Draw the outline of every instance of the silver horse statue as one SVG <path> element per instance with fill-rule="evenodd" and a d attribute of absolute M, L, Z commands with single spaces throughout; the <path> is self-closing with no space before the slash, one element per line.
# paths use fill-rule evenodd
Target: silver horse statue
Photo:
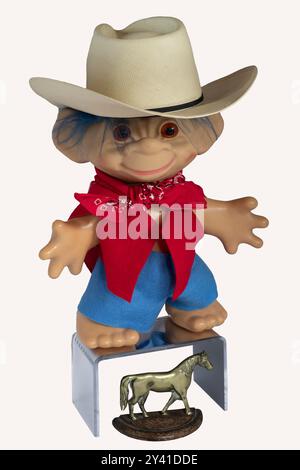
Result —
<path fill-rule="evenodd" d="M 128 403 L 131 420 L 135 420 L 134 409 L 134 405 L 138 403 L 144 417 L 149 417 L 144 406 L 150 391 L 161 392 L 171 392 L 171 396 L 161 413 L 166 414 L 169 407 L 177 400 L 182 400 L 185 407 L 185 411 L 187 415 L 191 414 L 190 408 L 187 399 L 187 390 L 190 385 L 194 368 L 198 365 L 210 371 L 213 367 L 208 358 L 207 354 L 204 350 L 203 352 L 190 356 L 173 369 L 167 372 L 149 373 L 145 373 L 133 375 L 129 375 L 122 378 L 120 385 L 120 406 L 123 411 Z M 131 397 L 128 401 L 129 391 L 129 384 L 133 392 Z"/>

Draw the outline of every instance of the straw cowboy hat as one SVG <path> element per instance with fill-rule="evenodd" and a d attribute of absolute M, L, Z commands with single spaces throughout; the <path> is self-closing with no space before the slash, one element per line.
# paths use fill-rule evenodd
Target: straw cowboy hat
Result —
<path fill-rule="evenodd" d="M 189 119 L 214 114 L 236 102 L 249 89 L 256 77 L 258 69 L 254 66 L 246 67 L 201 87 L 188 35 L 185 26 L 180 20 L 170 17 L 151 17 L 134 22 L 122 30 L 116 30 L 107 24 L 101 24 L 95 28 L 87 59 L 87 88 L 48 78 L 36 77 L 30 79 L 31 88 L 39 95 L 58 107 L 68 107 L 99 116 L 116 117 L 142 117 L 154 115 Z"/>

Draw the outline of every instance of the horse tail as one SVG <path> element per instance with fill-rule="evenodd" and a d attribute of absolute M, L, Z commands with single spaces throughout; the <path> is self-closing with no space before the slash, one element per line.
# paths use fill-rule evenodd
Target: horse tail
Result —
<path fill-rule="evenodd" d="M 133 376 L 126 376 L 122 378 L 120 385 L 120 404 L 121 410 L 124 410 L 126 407 L 128 402 L 128 398 L 129 392 L 128 388 L 129 384 L 136 378 Z"/>

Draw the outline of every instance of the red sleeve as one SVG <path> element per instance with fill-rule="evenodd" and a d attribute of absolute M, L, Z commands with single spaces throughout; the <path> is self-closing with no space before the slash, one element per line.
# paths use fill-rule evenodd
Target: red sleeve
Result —
<path fill-rule="evenodd" d="M 88 269 L 92 272 L 93 269 L 98 259 L 101 255 L 100 244 L 97 244 L 99 245 L 89 250 L 87 254 L 85 259 L 85 263 Z M 82 217 L 89 215 L 90 215 L 90 212 L 86 209 L 80 204 L 79 204 L 71 214 L 68 220 L 75 218 Z"/>
<path fill-rule="evenodd" d="M 74 209 L 74 210 L 71 214 L 68 220 L 75 218 L 81 217 L 85 216 L 90 215 L 89 211 L 86 209 L 80 204 Z"/>

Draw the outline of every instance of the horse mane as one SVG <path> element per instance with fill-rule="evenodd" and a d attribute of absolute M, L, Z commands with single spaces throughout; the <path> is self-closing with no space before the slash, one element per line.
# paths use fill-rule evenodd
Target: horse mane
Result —
<path fill-rule="evenodd" d="M 189 373 L 193 371 L 195 364 L 196 359 L 195 355 L 191 355 L 180 363 L 173 369 L 172 369 L 173 371 L 177 369 L 182 369 L 187 373 Z"/>

